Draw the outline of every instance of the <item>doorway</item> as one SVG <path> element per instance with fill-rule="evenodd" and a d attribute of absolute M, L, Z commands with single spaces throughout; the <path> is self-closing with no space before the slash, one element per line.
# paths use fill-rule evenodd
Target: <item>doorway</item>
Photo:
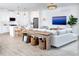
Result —
<path fill-rule="evenodd" d="M 33 18 L 33 28 L 39 28 L 39 24 L 38 26 L 39 19 L 37 18 Z"/>

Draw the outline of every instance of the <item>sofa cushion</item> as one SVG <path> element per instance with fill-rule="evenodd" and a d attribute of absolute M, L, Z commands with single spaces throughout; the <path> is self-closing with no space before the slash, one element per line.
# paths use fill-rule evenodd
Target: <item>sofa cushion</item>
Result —
<path fill-rule="evenodd" d="M 71 33 L 72 32 L 72 28 L 68 28 L 66 29 L 67 33 Z"/>
<path fill-rule="evenodd" d="M 58 30 L 57 33 L 58 35 L 67 33 L 67 30 L 65 29 L 61 30 Z"/>

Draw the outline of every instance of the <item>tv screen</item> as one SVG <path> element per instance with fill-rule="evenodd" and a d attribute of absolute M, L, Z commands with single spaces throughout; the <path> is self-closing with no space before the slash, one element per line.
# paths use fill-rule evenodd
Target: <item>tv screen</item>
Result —
<path fill-rule="evenodd" d="M 15 21 L 15 18 L 10 18 L 10 21 Z"/>
<path fill-rule="evenodd" d="M 53 17 L 52 20 L 52 24 L 55 25 L 66 25 L 66 16 L 55 16 L 57 17 Z"/>

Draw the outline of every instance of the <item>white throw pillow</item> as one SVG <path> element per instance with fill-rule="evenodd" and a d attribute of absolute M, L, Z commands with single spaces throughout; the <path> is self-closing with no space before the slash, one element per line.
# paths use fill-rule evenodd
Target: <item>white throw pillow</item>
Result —
<path fill-rule="evenodd" d="M 66 29 L 67 33 L 71 33 L 72 32 L 72 28 L 68 28 Z"/>
<path fill-rule="evenodd" d="M 57 30 L 57 34 L 59 35 L 67 33 L 67 30 L 65 29 L 61 30 Z"/>
<path fill-rule="evenodd" d="M 58 28 L 60 26 L 58 25 L 52 25 L 51 29 L 52 28 Z"/>

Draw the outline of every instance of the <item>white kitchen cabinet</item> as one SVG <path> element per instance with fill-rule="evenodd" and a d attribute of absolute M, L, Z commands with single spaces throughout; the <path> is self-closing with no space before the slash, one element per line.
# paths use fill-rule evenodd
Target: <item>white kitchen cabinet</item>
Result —
<path fill-rule="evenodd" d="M 7 26 L 0 26 L 0 33 L 5 33 L 9 32 L 9 27 Z"/>
<path fill-rule="evenodd" d="M 9 32 L 11 37 L 15 37 L 15 30 L 16 26 L 9 26 Z"/>

